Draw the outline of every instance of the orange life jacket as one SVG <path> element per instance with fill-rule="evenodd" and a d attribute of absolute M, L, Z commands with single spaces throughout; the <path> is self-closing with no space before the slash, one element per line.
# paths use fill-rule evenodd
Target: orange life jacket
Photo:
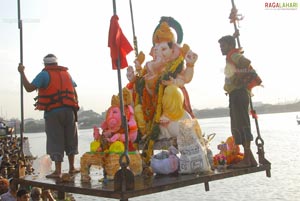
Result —
<path fill-rule="evenodd" d="M 262 81 L 261 79 L 251 65 L 248 65 L 250 66 L 244 69 L 235 69 L 237 70 L 235 74 L 236 78 L 237 76 L 238 85 L 242 85 L 246 87 L 250 91 L 253 87 L 261 85 Z M 236 66 L 236 64 L 232 61 L 231 56 L 235 53 L 243 54 L 242 53 L 244 52 L 240 49 L 233 49 L 227 54 L 226 59 L 228 61 L 232 64 Z"/>
<path fill-rule="evenodd" d="M 47 66 L 43 69 L 49 73 L 49 83 L 47 88 L 38 88 L 38 95 L 35 99 L 36 101 L 35 106 L 37 110 L 49 111 L 55 108 L 63 107 L 67 106 L 68 107 L 73 107 L 76 111 L 79 109 L 78 102 L 76 98 L 75 89 L 73 85 L 71 77 L 68 72 L 67 73 L 68 68 L 60 66 Z"/>

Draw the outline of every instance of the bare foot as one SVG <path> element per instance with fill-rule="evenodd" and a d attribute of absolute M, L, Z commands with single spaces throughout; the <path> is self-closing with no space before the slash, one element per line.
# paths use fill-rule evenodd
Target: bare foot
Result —
<path fill-rule="evenodd" d="M 74 174 L 80 173 L 80 170 L 75 168 L 69 170 L 69 174 L 73 175 Z"/>
<path fill-rule="evenodd" d="M 256 167 L 257 165 L 257 161 L 256 163 L 255 159 L 252 159 L 255 161 L 249 160 L 251 161 L 247 160 L 248 161 L 244 160 L 240 161 L 239 163 L 230 165 L 228 168 L 234 169 L 247 168 L 252 167 Z"/>
<path fill-rule="evenodd" d="M 234 164 L 229 166 L 228 168 L 234 169 L 238 169 L 251 167 L 251 164 L 245 163 L 239 162 L 241 163 Z"/>
<path fill-rule="evenodd" d="M 46 175 L 46 178 L 60 178 L 61 176 L 62 175 L 56 172 L 54 172 L 48 175 Z"/>
<path fill-rule="evenodd" d="M 170 122 L 170 119 L 164 116 L 163 115 L 160 119 L 160 125 L 164 127 L 167 127 Z"/>

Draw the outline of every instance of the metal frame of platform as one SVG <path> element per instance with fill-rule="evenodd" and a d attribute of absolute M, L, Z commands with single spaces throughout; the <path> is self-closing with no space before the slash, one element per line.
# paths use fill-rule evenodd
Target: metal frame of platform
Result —
<path fill-rule="evenodd" d="M 216 170 L 214 172 L 198 174 L 190 174 L 184 175 L 180 174 L 176 175 L 158 175 L 149 177 L 137 176 L 134 179 L 134 189 L 126 191 L 114 191 L 114 181 L 101 182 L 92 180 L 91 182 L 82 182 L 80 179 L 80 174 L 76 175 L 73 182 L 61 182 L 60 180 L 41 178 L 34 175 L 28 175 L 22 178 L 16 178 L 16 182 L 24 186 L 35 186 L 47 189 L 50 189 L 58 191 L 60 196 L 64 196 L 66 192 L 70 193 L 101 197 L 123 200 L 127 200 L 130 198 L 157 193 L 187 186 L 204 183 L 205 190 L 209 192 L 209 182 L 222 179 L 258 172 L 266 171 L 266 176 L 270 177 L 271 164 L 266 164 L 255 167 L 239 169 L 226 169 L 220 172 Z"/>

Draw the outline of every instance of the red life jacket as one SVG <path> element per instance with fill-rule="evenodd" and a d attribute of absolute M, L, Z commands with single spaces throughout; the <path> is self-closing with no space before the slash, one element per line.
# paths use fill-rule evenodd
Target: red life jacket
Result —
<path fill-rule="evenodd" d="M 55 108 L 64 107 L 73 107 L 76 111 L 79 109 L 78 102 L 76 98 L 75 89 L 73 85 L 71 77 L 68 72 L 67 73 L 68 68 L 60 66 L 46 66 L 43 70 L 48 71 L 50 80 L 47 88 L 38 88 L 38 95 L 35 99 L 36 101 L 35 106 L 37 110 L 49 111 Z"/>
<path fill-rule="evenodd" d="M 261 85 L 262 81 L 261 79 L 251 65 L 250 64 L 248 68 L 242 69 L 236 68 L 236 72 L 235 75 L 237 78 L 238 83 L 236 84 L 244 86 L 249 90 L 251 90 L 253 87 Z M 240 49 L 233 49 L 227 54 L 226 59 L 228 61 L 232 64 L 236 66 L 236 64 L 232 61 L 231 56 L 235 53 L 243 54 L 243 51 Z"/>

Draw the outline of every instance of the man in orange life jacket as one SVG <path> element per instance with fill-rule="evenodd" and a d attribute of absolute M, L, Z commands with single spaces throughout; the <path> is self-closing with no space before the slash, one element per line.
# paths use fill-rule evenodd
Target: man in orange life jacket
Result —
<path fill-rule="evenodd" d="M 244 149 L 244 156 L 243 160 L 238 163 L 230 166 L 233 168 L 241 168 L 257 166 L 257 163 L 252 153 L 250 144 L 253 140 L 253 136 L 251 132 L 249 113 L 250 92 L 240 79 L 239 75 L 239 71 L 243 73 L 248 70 L 250 65 L 251 61 L 245 57 L 243 55 L 240 49 L 235 48 L 236 44 L 234 36 L 227 35 L 219 39 L 220 48 L 222 53 L 222 55 L 226 55 L 226 66 L 224 71 L 225 77 L 225 82 L 224 89 L 229 96 L 229 103 L 231 126 L 231 132 L 237 145 L 242 145 Z"/>
<path fill-rule="evenodd" d="M 74 166 L 75 155 L 78 154 L 78 137 L 76 124 L 77 118 L 77 112 L 79 108 L 76 90 L 75 91 L 76 84 L 72 79 L 69 73 L 66 71 L 69 69 L 58 65 L 56 56 L 52 54 L 48 54 L 43 59 L 45 67 L 33 80 L 30 84 L 24 72 L 25 67 L 20 64 L 18 68 L 22 78 L 23 85 L 27 92 L 31 92 L 38 89 L 38 95 L 35 99 L 36 101 L 35 105 L 36 109 L 44 111 L 45 127 L 46 137 L 47 135 L 46 151 L 50 156 L 51 160 L 55 162 L 55 171 L 45 177 L 49 178 L 59 178 L 61 175 L 61 164 L 63 160 L 65 151 L 68 157 L 69 163 L 69 173 L 74 174 L 80 172 Z"/>

